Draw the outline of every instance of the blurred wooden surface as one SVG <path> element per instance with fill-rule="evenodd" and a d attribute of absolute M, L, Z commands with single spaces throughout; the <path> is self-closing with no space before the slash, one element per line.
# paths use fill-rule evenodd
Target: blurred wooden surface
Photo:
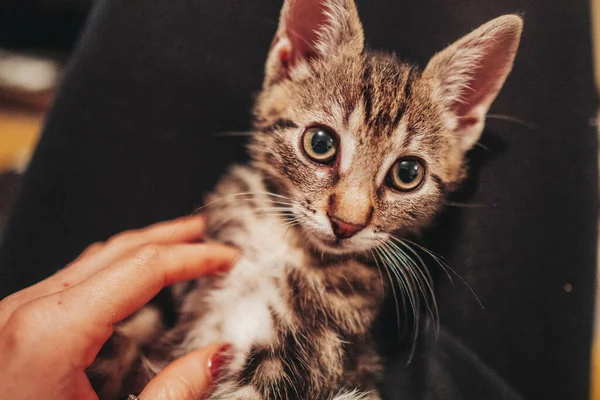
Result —
<path fill-rule="evenodd" d="M 20 182 L 21 172 L 26 168 L 39 136 L 45 115 L 45 110 L 36 111 L 19 109 L 0 103 L 0 239 L 8 218 L 10 207 L 13 201 Z"/>
<path fill-rule="evenodd" d="M 44 111 L 32 112 L 11 110 L 0 106 L 0 173 L 8 171 L 20 171 L 25 168 L 37 141 L 42 126 L 44 115 Z"/>

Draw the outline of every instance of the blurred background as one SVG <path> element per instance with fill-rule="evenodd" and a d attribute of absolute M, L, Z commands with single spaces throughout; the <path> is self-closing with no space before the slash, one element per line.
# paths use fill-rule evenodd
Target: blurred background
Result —
<path fill-rule="evenodd" d="M 18 187 L 20 175 L 26 166 L 43 124 L 44 117 L 53 100 L 60 77 L 92 5 L 93 0 L 1 0 L 0 5 L 0 237 L 6 221 L 9 206 Z"/>
<path fill-rule="evenodd" d="M 93 0 L 0 0 L 0 241 L 11 203 L 19 186 L 20 177 L 25 170 L 42 128 L 45 115 L 52 103 L 62 74 L 92 6 Z M 596 52 L 596 78 L 600 90 L 600 0 L 591 0 Z M 595 366 L 592 381 L 592 398 L 600 400 L 600 342 L 596 340 L 593 362 Z M 597 327 L 596 338 L 600 337 Z"/>

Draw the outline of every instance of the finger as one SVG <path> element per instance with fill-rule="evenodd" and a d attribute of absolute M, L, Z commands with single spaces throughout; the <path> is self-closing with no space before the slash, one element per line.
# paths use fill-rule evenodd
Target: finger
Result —
<path fill-rule="evenodd" d="M 12 300 L 10 306 L 11 310 L 35 299 L 52 294 L 79 283 L 103 268 L 113 263 L 143 245 L 151 243 L 161 244 L 195 242 L 202 238 L 206 225 L 203 216 L 194 216 L 158 223 L 143 229 L 128 231 L 111 238 L 107 243 L 96 243 L 87 248 L 77 260 L 48 278 L 26 289 Z"/>
<path fill-rule="evenodd" d="M 148 245 L 139 250 L 136 254 L 99 271 L 79 284 L 45 299 L 61 303 L 66 315 L 72 316 L 70 322 L 71 326 L 65 329 L 85 330 L 98 333 L 102 342 L 112 333 L 112 325 L 128 316 L 145 304 L 163 288 L 178 281 L 191 280 L 203 275 L 224 271 L 231 266 L 238 254 L 238 250 L 219 244 L 201 243 L 203 244 Z"/>
<path fill-rule="evenodd" d="M 230 346 L 215 344 L 188 354 L 172 363 L 163 370 L 153 379 L 149 383 L 139 395 L 140 400 L 196 400 L 204 397 L 210 390 L 213 383 L 228 363 Z"/>
<path fill-rule="evenodd" d="M 94 245 L 67 268 L 60 271 L 54 276 L 59 279 L 72 280 L 76 283 L 92 275 L 100 269 L 114 262 L 141 246 L 147 244 L 171 244 L 196 242 L 203 238 L 206 225 L 205 218 L 201 216 L 192 216 L 155 224 L 143 229 L 126 231 L 111 238 L 103 245 Z"/>

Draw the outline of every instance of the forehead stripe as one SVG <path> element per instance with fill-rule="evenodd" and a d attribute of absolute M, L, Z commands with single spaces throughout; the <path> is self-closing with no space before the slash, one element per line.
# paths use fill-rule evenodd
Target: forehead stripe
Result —
<path fill-rule="evenodd" d="M 406 73 L 406 77 L 404 81 L 403 99 L 401 99 L 401 105 L 400 105 L 395 118 L 392 124 L 394 130 L 396 129 L 400 121 L 406 110 L 406 106 L 410 100 L 413 81 L 414 81 L 416 77 L 416 73 L 415 69 L 409 66 Z"/>
<path fill-rule="evenodd" d="M 372 107 L 372 97 L 373 95 L 371 91 L 372 85 L 372 67 L 371 63 L 370 58 L 365 58 L 363 70 L 363 88 L 362 92 L 365 112 L 365 121 L 369 121 L 371 119 Z"/>

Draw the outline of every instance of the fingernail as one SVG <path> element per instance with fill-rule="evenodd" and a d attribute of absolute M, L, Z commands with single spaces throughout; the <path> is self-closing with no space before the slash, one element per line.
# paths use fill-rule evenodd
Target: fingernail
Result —
<path fill-rule="evenodd" d="M 218 379 L 231 360 L 230 351 L 232 346 L 228 344 L 224 344 L 212 355 L 208 362 L 208 365 L 212 379 L 215 381 Z"/>

